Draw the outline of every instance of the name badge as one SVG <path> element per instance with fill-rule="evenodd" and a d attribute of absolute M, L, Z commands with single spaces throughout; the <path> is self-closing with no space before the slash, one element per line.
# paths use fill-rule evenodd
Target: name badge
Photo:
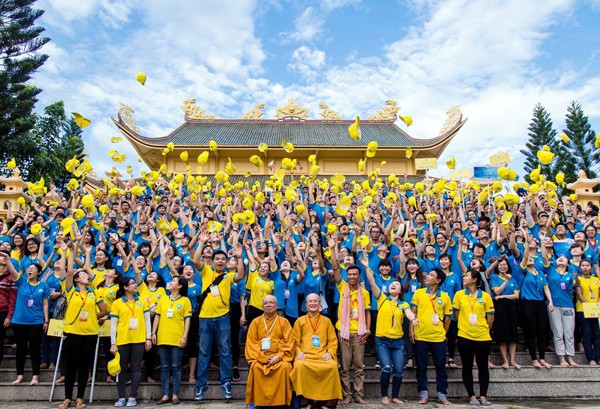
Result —
<path fill-rule="evenodd" d="M 172 307 L 167 310 L 167 312 L 166 317 L 169 318 L 173 318 L 173 315 L 174 311 Z"/>
<path fill-rule="evenodd" d="M 34 304 L 34 300 L 32 299 L 28 299 L 27 306 L 30 308 L 32 308 Z"/>
<path fill-rule="evenodd" d="M 316 335 L 313 335 L 312 338 L 312 343 L 313 347 L 320 347 L 321 343 L 320 342 L 320 337 Z"/>
<path fill-rule="evenodd" d="M 411 292 L 414 292 L 412 293 L 416 292 L 417 288 L 417 286 L 415 285 L 411 285 Z"/>
<path fill-rule="evenodd" d="M 284 295 L 285 299 L 289 299 L 290 297 L 290 292 L 287 288 L 284 293 Z"/>
<path fill-rule="evenodd" d="M 596 298 L 594 292 L 592 291 L 589 292 L 590 300 L 594 300 Z"/>
<path fill-rule="evenodd" d="M 210 291 L 212 296 L 219 296 L 220 294 L 220 292 L 218 286 L 212 285 L 210 287 Z"/>
<path fill-rule="evenodd" d="M 440 321 L 439 315 L 437 313 L 433 313 L 431 317 L 432 323 L 434 325 L 439 325 Z"/>
<path fill-rule="evenodd" d="M 470 315 L 469 313 L 469 324 L 474 326 L 478 324 L 478 318 L 476 314 L 475 313 L 471 313 Z"/>
<path fill-rule="evenodd" d="M 50 295 L 52 295 L 57 291 L 53 288 L 51 288 L 50 291 Z"/>
<path fill-rule="evenodd" d="M 271 345 L 271 341 L 270 338 L 266 337 L 268 338 L 263 338 L 261 342 L 261 350 L 270 350 Z"/>
<path fill-rule="evenodd" d="M 386 294 L 387 294 L 387 286 L 383 285 L 382 288 L 382 290 L 381 291 Z"/>
<path fill-rule="evenodd" d="M 79 320 L 83 322 L 86 322 L 88 319 L 88 312 L 86 311 L 82 311 L 79 316 Z"/>
<path fill-rule="evenodd" d="M 133 318 L 132 316 L 129 321 L 129 329 L 132 330 L 137 330 L 138 328 L 138 318 Z"/>
<path fill-rule="evenodd" d="M 562 290 L 566 290 L 566 283 L 562 282 L 560 283 L 560 287 Z"/>
<path fill-rule="evenodd" d="M 116 266 L 121 267 L 123 265 L 123 261 L 122 259 L 118 259 L 116 262 Z"/>

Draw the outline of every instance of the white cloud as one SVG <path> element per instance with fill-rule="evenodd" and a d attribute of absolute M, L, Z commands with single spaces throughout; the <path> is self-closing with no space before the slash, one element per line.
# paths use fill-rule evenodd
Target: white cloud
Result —
<path fill-rule="evenodd" d="M 299 72 L 304 78 L 311 81 L 316 79 L 319 75 L 318 71 L 325 66 L 326 54 L 325 52 L 316 48 L 311 48 L 307 46 L 301 46 L 292 53 L 291 61 L 288 65 L 288 69 Z"/>

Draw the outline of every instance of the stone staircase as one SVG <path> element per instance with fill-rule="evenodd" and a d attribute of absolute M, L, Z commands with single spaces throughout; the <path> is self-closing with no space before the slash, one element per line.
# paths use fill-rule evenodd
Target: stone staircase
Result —
<path fill-rule="evenodd" d="M 597 385 L 600 380 L 600 366 L 588 366 L 584 354 L 577 352 L 575 360 L 581 366 L 577 368 L 563 368 L 558 365 L 558 359 L 554 353 L 547 353 L 547 361 L 555 366 L 551 370 L 533 368 L 528 353 L 520 346 L 515 360 L 524 367 L 519 370 L 512 368 L 506 370 L 500 367 L 501 359 L 498 350 L 493 350 L 492 359 L 497 368 L 490 370 L 491 381 L 488 396 L 495 398 L 513 398 L 528 397 L 533 398 L 556 397 L 598 397 Z M 0 368 L 0 401 L 44 401 L 49 399 L 54 371 L 40 370 L 40 385 L 32 386 L 28 385 L 32 375 L 29 360 L 27 360 L 23 383 L 14 386 L 10 383 L 16 378 L 15 359 L 15 351 L 11 346 L 13 341 L 10 333 L 6 340 L 4 359 Z M 365 354 L 365 398 L 376 398 L 380 397 L 379 386 L 379 378 L 380 370 L 375 367 L 377 360 L 373 354 Z M 116 385 L 105 383 L 107 374 L 100 358 L 94 394 L 94 401 L 113 401 L 116 397 Z M 449 387 L 449 397 L 454 398 L 465 398 L 465 390 L 462 384 L 460 357 L 457 353 L 456 359 L 459 369 L 448 369 Z M 404 373 L 401 397 L 409 399 L 418 398 L 414 369 L 406 369 Z M 233 383 L 234 400 L 243 400 L 245 396 L 245 380 L 247 379 L 248 367 L 243 358 L 240 363 L 241 380 Z M 158 400 L 161 395 L 159 384 L 141 383 L 138 395 L 138 400 Z M 218 379 L 219 375 L 218 368 L 209 371 L 209 390 L 206 395 L 206 399 L 223 399 Z M 180 398 L 187 400 L 193 400 L 193 385 L 183 383 Z M 430 396 L 435 396 L 435 370 L 431 365 L 428 370 L 428 376 L 430 380 Z M 62 385 L 57 385 L 54 396 L 55 401 L 62 400 L 64 396 L 64 389 Z M 473 376 L 477 380 L 476 368 Z M 185 369 L 183 380 L 187 378 Z M 89 386 L 86 392 L 89 396 Z"/>

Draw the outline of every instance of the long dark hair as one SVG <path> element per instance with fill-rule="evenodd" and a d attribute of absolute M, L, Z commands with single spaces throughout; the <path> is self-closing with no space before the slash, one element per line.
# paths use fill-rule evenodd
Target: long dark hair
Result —
<path fill-rule="evenodd" d="M 483 281 L 482 276 L 480 272 L 475 270 L 468 270 L 467 273 L 470 273 L 472 278 L 472 279 L 476 281 L 476 286 L 479 290 L 480 289 L 483 287 Z"/>
<path fill-rule="evenodd" d="M 125 294 L 125 287 L 127 287 L 132 281 L 134 282 L 136 281 L 132 278 L 128 277 L 120 277 L 118 282 L 119 288 L 116 294 L 116 299 L 118 299 L 124 296 Z"/>
<path fill-rule="evenodd" d="M 180 296 L 183 297 L 187 297 L 188 295 L 188 282 L 181 276 L 177 276 L 172 278 L 177 280 L 178 281 L 178 285 L 182 285 L 179 291 Z"/>
<path fill-rule="evenodd" d="M 407 267 L 409 263 L 414 263 L 417 265 L 416 276 L 421 288 L 424 287 L 424 281 L 422 271 L 420 265 L 417 260 L 418 259 L 412 258 L 408 258 L 405 263 L 406 273 L 406 278 L 402 289 L 402 293 L 404 293 L 408 292 L 408 290 L 410 283 L 410 274 Z"/>

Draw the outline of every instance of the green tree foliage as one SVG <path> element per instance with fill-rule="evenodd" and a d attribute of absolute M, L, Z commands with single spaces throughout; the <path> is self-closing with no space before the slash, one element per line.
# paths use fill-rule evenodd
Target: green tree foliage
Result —
<path fill-rule="evenodd" d="M 84 144 L 82 138 L 82 130 L 75 122 L 73 118 L 67 118 L 62 100 L 45 108 L 44 115 L 36 116 L 36 125 L 30 133 L 28 140 L 31 145 L 27 148 L 33 153 L 30 157 L 25 159 L 28 180 L 35 181 L 42 177 L 49 182 L 53 182 L 59 190 L 63 188 L 72 176 L 65 170 L 65 163 L 75 155 L 80 161 L 84 159 Z"/>
<path fill-rule="evenodd" d="M 570 181 L 577 179 L 576 171 L 583 170 L 589 178 L 595 178 L 599 175 L 597 173 L 600 163 L 600 152 L 595 146 L 596 133 L 591 128 L 591 126 L 580 104 L 573 100 L 567 109 L 567 113 L 565 121 L 566 127 L 563 131 L 571 140 L 566 146 L 566 152 L 563 161 L 571 164 L 572 168 L 571 172 L 572 178 Z"/>
<path fill-rule="evenodd" d="M 559 142 L 556 138 L 556 130 L 553 129 L 553 124 L 550 115 L 544 107 L 538 102 L 533 110 L 532 120 L 528 128 L 528 134 L 529 138 L 526 144 L 526 148 L 520 151 L 525 157 L 525 164 L 524 169 L 526 173 L 525 178 L 527 182 L 533 183 L 529 176 L 530 172 L 541 165 L 541 171 L 540 174 L 545 175 L 547 180 L 554 181 L 556 174 L 561 170 L 556 167 L 556 159 L 551 165 L 542 165 L 537 157 L 537 153 L 546 144 L 552 152 L 557 152 L 560 148 Z"/>
<path fill-rule="evenodd" d="M 40 89 L 28 83 L 35 72 L 44 64 L 48 56 L 37 52 L 51 39 L 39 36 L 45 29 L 35 25 L 35 21 L 43 14 L 43 10 L 36 10 L 31 7 L 35 0 L 1 0 L 0 5 L 0 142 L 2 148 L 0 152 L 0 162 L 4 167 L 7 159 L 14 156 L 18 162 L 26 161 L 31 153 L 26 150 L 30 147 L 29 134 L 35 125 L 36 118 L 33 112 Z"/>

